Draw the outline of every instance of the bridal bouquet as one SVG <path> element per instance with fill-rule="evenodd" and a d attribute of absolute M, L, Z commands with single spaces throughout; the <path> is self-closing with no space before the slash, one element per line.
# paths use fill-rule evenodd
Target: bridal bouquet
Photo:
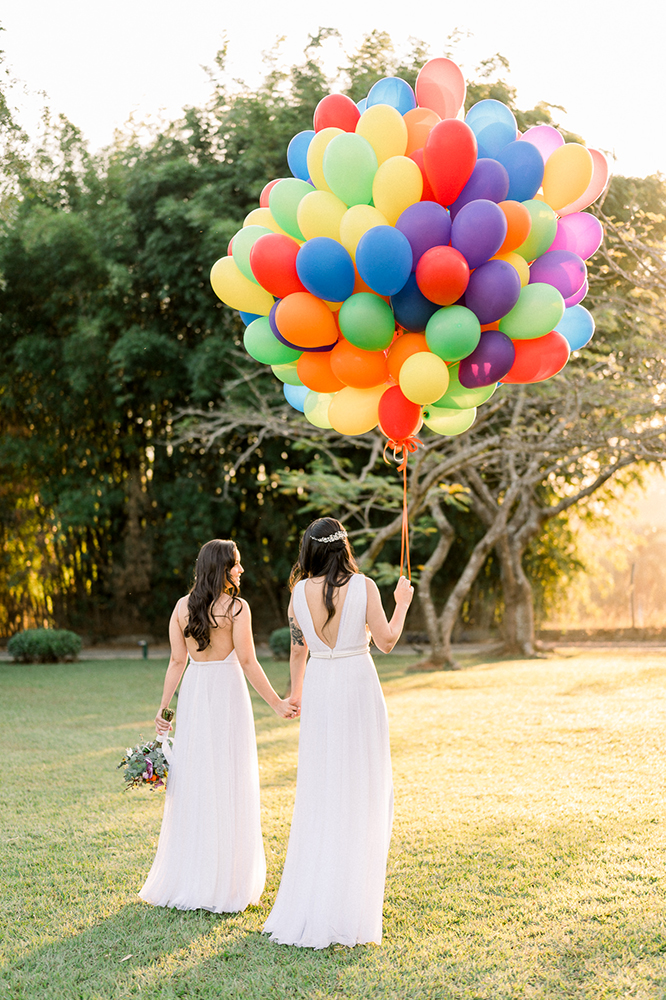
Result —
<path fill-rule="evenodd" d="M 151 789 L 165 787 L 168 771 L 168 762 L 163 750 L 162 742 L 157 740 L 142 742 L 131 748 L 127 748 L 124 756 L 118 765 L 118 768 L 124 767 L 125 790 L 145 784 L 149 785 Z M 167 739 L 169 746 L 171 741 Z"/>

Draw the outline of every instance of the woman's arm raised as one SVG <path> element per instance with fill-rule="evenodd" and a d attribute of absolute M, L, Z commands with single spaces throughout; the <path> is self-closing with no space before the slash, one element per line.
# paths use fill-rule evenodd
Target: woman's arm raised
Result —
<path fill-rule="evenodd" d="M 162 699 L 155 720 L 156 730 L 161 735 L 165 735 L 172 727 L 171 723 L 162 718 L 162 710 L 168 707 L 183 674 L 187 663 L 188 652 L 182 630 L 180 625 L 178 612 L 181 602 L 188 600 L 182 597 L 174 608 L 169 625 L 169 635 L 171 650 L 170 658 L 165 677 Z"/>
<path fill-rule="evenodd" d="M 290 718 L 295 716 L 294 707 L 286 700 L 280 699 L 270 683 L 263 669 L 257 659 L 252 631 L 251 614 L 249 606 L 245 600 L 241 600 L 242 610 L 233 618 L 233 636 L 234 646 L 244 673 L 250 683 L 267 704 L 282 718 Z"/>
<path fill-rule="evenodd" d="M 392 650 L 399 638 L 403 629 L 407 611 L 412 601 L 414 590 L 407 578 L 401 575 L 395 589 L 394 596 L 396 606 L 390 622 L 386 618 L 378 588 L 373 580 L 366 578 L 367 600 L 367 606 L 366 619 L 376 646 L 384 653 L 388 653 Z"/>

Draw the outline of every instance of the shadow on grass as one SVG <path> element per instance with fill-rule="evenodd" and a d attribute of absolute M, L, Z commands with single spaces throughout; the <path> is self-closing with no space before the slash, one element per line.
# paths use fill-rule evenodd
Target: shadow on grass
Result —
<path fill-rule="evenodd" d="M 155 998 L 228 998 L 310 997 L 313 988 L 321 989 L 325 997 L 335 990 L 338 972 L 363 961 L 368 948 L 351 949 L 333 946 L 318 952 L 275 945 L 260 931 L 267 914 L 267 907 L 250 907 L 242 913 L 216 914 L 204 910 L 186 911 L 151 907 L 139 902 L 126 905 L 115 914 L 85 930 L 39 948 L 6 965 L 0 976 L 1 995 L 16 1000 L 120 1000 L 134 995 Z"/>

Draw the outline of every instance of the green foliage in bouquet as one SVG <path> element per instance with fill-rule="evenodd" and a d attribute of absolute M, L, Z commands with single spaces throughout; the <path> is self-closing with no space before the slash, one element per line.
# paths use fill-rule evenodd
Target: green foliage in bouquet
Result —
<path fill-rule="evenodd" d="M 291 640 L 290 629 L 286 627 L 276 629 L 272 632 L 269 638 L 269 644 L 271 651 L 276 659 L 289 659 L 290 653 Z"/>
<path fill-rule="evenodd" d="M 125 790 L 147 784 L 151 789 L 165 787 L 168 771 L 168 763 L 162 748 L 162 742 L 155 740 L 141 743 L 132 748 L 127 748 L 124 755 L 117 768 L 125 767 L 123 776 L 126 783 Z"/>
<path fill-rule="evenodd" d="M 7 650 L 15 661 L 26 663 L 46 663 L 64 661 L 72 661 L 76 659 L 81 649 L 82 643 L 81 637 L 72 631 L 61 629 L 49 629 L 42 628 L 24 630 L 11 637 L 7 644 Z"/>

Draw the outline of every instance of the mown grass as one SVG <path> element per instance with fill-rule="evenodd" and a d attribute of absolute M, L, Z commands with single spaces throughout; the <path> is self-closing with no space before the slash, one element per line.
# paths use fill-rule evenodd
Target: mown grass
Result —
<path fill-rule="evenodd" d="M 161 793 L 124 792 L 116 764 L 124 747 L 149 732 L 165 664 L 157 661 L 111 661 L 52 666 L 0 664 L 3 752 L 0 825 L 3 916 L 0 996 L 33 1000 L 119 1000 L 123 998 L 309 998 L 402 998 L 452 1000 L 666 998 L 663 757 L 666 698 L 666 654 L 605 652 L 581 652 L 530 661 L 469 661 L 460 673 L 407 674 L 399 657 L 377 657 L 389 708 L 396 793 L 396 817 L 388 871 L 383 945 L 315 952 L 272 945 L 260 932 L 276 892 L 288 834 L 296 771 L 297 725 L 279 721 L 255 699 L 262 782 L 263 820 L 269 875 L 261 905 L 233 916 L 163 911 L 141 903 L 136 896 L 154 855 L 163 805 Z M 286 664 L 265 664 L 278 688 L 286 682 Z"/>

